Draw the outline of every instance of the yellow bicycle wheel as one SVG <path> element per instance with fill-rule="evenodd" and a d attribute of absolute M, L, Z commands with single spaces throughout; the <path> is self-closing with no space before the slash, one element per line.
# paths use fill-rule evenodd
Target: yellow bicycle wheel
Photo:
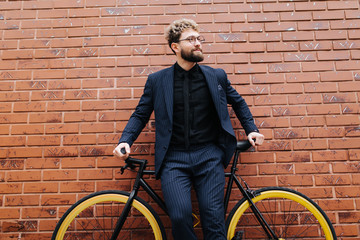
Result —
<path fill-rule="evenodd" d="M 83 198 L 73 205 L 63 216 L 58 223 L 53 233 L 52 240 L 58 240 L 69 239 L 73 240 L 77 239 L 86 240 L 95 239 L 97 240 L 102 239 L 106 240 L 111 238 L 112 233 L 118 219 L 129 197 L 129 193 L 120 191 L 111 191 L 105 191 L 97 192 Z M 132 205 L 133 206 L 117 239 L 152 239 L 159 240 L 166 239 L 165 230 L 161 222 L 159 217 L 149 204 L 136 196 Z"/>
<path fill-rule="evenodd" d="M 320 239 L 333 240 L 337 240 L 334 229 L 330 221 L 322 209 L 313 201 L 304 195 L 294 190 L 280 187 L 271 187 L 265 188 L 255 191 L 255 196 L 252 200 L 263 216 L 266 221 L 279 239 L 308 239 L 315 240 Z M 249 202 L 243 198 L 233 209 L 230 213 L 227 220 L 227 239 L 230 240 L 237 235 L 241 235 L 243 240 L 254 239 L 271 239 L 266 234 L 264 230 L 257 220 L 251 209 Z"/>

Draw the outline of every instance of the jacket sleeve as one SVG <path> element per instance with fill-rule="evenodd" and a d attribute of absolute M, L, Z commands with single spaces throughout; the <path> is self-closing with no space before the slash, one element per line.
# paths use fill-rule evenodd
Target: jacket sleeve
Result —
<path fill-rule="evenodd" d="M 227 77 L 225 71 L 221 69 L 222 77 L 219 79 L 221 79 L 223 88 L 226 90 L 227 103 L 231 106 L 240 122 L 247 135 L 252 132 L 259 132 L 259 131 L 256 125 L 255 125 L 253 117 L 248 106 L 246 102 L 240 94 L 232 87 L 230 82 Z"/>
<path fill-rule="evenodd" d="M 134 112 L 131 116 L 126 126 L 123 131 L 122 135 L 118 143 L 125 142 L 131 146 L 148 122 L 154 108 L 153 105 L 153 98 L 152 81 L 151 74 L 148 78 L 144 88 L 144 91 Z"/>

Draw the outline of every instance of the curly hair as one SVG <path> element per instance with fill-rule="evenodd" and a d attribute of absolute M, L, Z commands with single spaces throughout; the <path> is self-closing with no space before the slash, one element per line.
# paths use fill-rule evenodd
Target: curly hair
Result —
<path fill-rule="evenodd" d="M 179 19 L 181 20 L 176 20 L 170 24 L 165 33 L 165 37 L 168 42 L 169 47 L 171 48 L 171 44 L 175 42 L 175 43 L 179 42 L 181 34 L 185 31 L 189 29 L 192 29 L 199 32 L 198 25 L 194 20 L 188 19 Z"/>

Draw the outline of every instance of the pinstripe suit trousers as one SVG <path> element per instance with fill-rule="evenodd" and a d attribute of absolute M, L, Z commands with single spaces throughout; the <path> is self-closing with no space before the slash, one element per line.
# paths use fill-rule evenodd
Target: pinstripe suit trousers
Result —
<path fill-rule="evenodd" d="M 171 221 L 172 225 L 172 233 L 175 240 L 193 240 L 197 239 L 193 227 L 192 211 L 191 192 L 192 187 L 194 188 L 199 205 L 201 223 L 203 234 L 205 240 L 219 240 L 226 239 L 226 235 L 224 213 L 224 193 L 225 179 L 223 163 L 224 153 L 219 147 L 214 144 L 207 144 L 205 145 L 193 147 L 189 150 L 182 150 L 174 148 L 170 148 L 166 155 L 161 175 L 161 182 L 162 190 Z"/>

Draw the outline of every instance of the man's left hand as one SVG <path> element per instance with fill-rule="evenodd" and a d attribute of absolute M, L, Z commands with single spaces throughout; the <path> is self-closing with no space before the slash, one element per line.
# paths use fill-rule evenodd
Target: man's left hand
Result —
<path fill-rule="evenodd" d="M 257 132 L 252 132 L 247 136 L 249 141 L 251 144 L 251 145 L 255 147 L 255 145 L 262 145 L 264 141 L 264 135 L 261 134 Z M 255 142 L 254 140 L 255 138 Z"/>

